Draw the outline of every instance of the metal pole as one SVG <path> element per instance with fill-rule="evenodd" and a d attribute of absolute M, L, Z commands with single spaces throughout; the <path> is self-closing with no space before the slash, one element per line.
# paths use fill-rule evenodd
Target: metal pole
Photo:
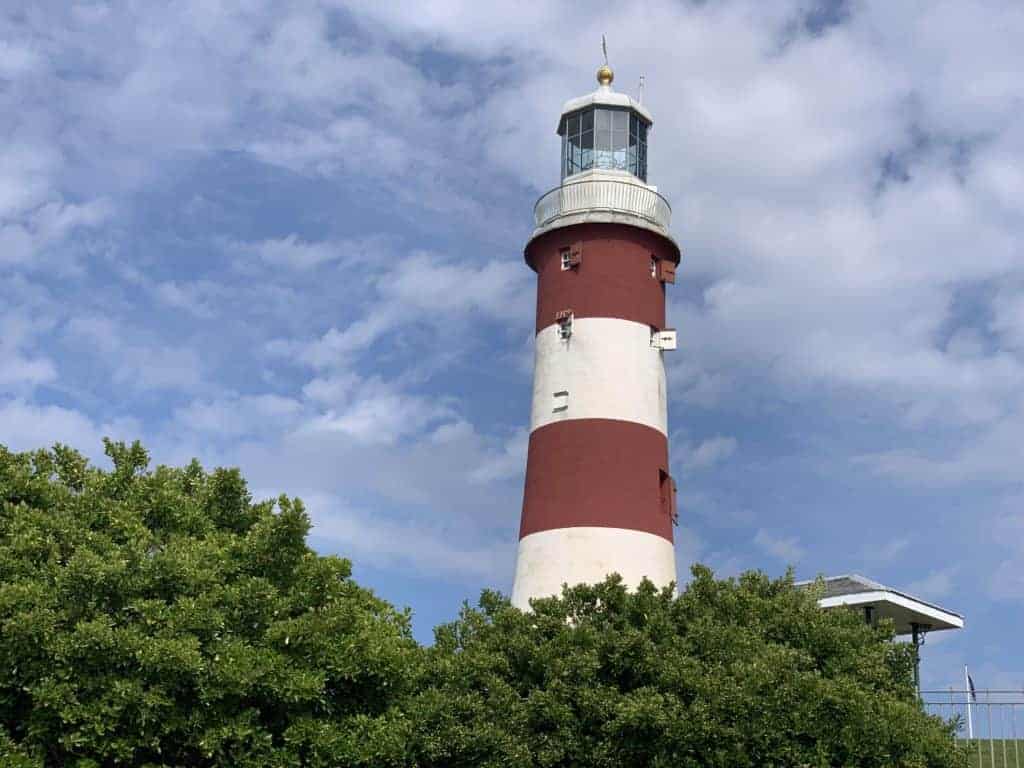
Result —
<path fill-rule="evenodd" d="M 1011 704 L 1011 730 L 1014 746 L 1015 768 L 1020 768 L 1019 763 L 1018 747 L 1015 723 L 1015 712 L 1016 704 Z"/>
<path fill-rule="evenodd" d="M 990 695 L 986 695 L 986 702 L 990 753 L 990 766 L 995 767 L 995 757 L 992 724 Z"/>
<path fill-rule="evenodd" d="M 1001 726 L 1000 731 L 1003 755 L 1003 766 L 1006 768 L 1007 764 L 1007 750 L 1006 739 L 1005 716 L 1005 707 L 999 707 L 1000 713 L 1000 724 Z"/>
<path fill-rule="evenodd" d="M 919 648 L 920 644 L 919 639 L 919 626 L 916 622 L 911 624 L 912 632 L 912 642 L 914 649 L 914 686 L 920 698 L 920 657 Z"/>
<path fill-rule="evenodd" d="M 950 720 L 952 720 L 956 714 L 955 709 L 953 688 L 950 684 L 949 689 Z M 954 739 L 957 739 L 957 734 L 954 734 Z"/>

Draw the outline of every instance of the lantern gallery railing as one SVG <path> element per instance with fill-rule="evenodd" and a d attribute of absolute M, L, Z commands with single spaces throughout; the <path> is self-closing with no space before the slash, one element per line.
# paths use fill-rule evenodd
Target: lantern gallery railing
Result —
<path fill-rule="evenodd" d="M 576 214 L 603 212 L 627 214 L 639 217 L 667 231 L 669 227 L 671 216 L 671 208 L 665 198 L 647 186 L 626 180 L 603 178 L 593 178 L 574 181 L 570 180 L 540 197 L 535 206 L 534 214 L 536 226 L 541 228 L 559 218 Z"/>

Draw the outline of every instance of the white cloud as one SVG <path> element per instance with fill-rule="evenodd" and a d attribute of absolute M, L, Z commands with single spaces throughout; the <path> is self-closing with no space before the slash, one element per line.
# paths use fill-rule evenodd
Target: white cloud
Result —
<path fill-rule="evenodd" d="M 324 377 L 317 377 L 307 382 L 303 387 L 303 394 L 311 400 L 324 405 L 340 404 L 346 401 L 359 383 L 359 377 L 352 372 L 334 374 Z"/>
<path fill-rule="evenodd" d="M 1013 558 L 1000 561 L 992 572 L 988 580 L 988 594 L 996 600 L 1024 601 L 1024 569 L 1019 558 Z"/>
<path fill-rule="evenodd" d="M 530 314 L 530 272 L 519 260 L 487 260 L 480 265 L 446 261 L 434 254 L 419 251 L 397 263 L 394 268 L 381 279 L 379 286 L 381 294 L 388 300 L 410 311 L 433 315 L 437 313 L 463 315 L 479 314 L 485 317 L 506 320 L 528 318 Z"/>
<path fill-rule="evenodd" d="M 354 322 L 342 330 L 332 327 L 319 338 L 305 344 L 285 341 L 271 342 L 267 350 L 276 355 L 294 355 L 295 359 L 318 370 L 342 367 L 348 364 L 354 354 L 364 351 L 385 333 L 396 325 L 398 319 L 387 307 L 382 307 L 368 315 Z"/>
<path fill-rule="evenodd" d="M 212 400 L 196 400 L 181 408 L 176 409 L 174 416 L 176 422 L 184 428 L 213 436 L 232 439 L 240 436 L 277 433 L 296 424 L 302 413 L 302 404 L 293 399 L 271 394 L 229 397 Z"/>
<path fill-rule="evenodd" d="M 12 41 L 0 40 L 0 79 L 12 79 L 23 75 L 35 69 L 40 63 L 40 56 L 27 45 L 20 45 Z"/>
<path fill-rule="evenodd" d="M 484 456 L 482 462 L 468 474 L 470 481 L 476 484 L 485 484 L 518 476 L 523 472 L 526 462 L 529 433 L 523 428 L 516 431 L 504 441 L 499 452 L 492 456 Z"/>
<path fill-rule="evenodd" d="M 231 242 L 227 244 L 228 250 L 238 253 L 240 259 L 257 258 L 268 265 L 298 270 L 309 270 L 331 262 L 341 261 L 351 268 L 358 264 L 387 263 L 388 255 L 385 243 L 381 238 L 369 238 L 335 241 L 309 241 L 292 232 L 284 237 L 267 239 L 251 242 Z"/>
<path fill-rule="evenodd" d="M 804 558 L 805 550 L 800 544 L 798 537 L 794 536 L 789 537 L 775 534 L 763 528 L 758 530 L 753 540 L 755 545 L 765 553 L 788 564 L 797 564 Z"/>
<path fill-rule="evenodd" d="M 686 471 L 697 471 L 710 468 L 728 459 L 736 452 L 737 442 L 735 438 L 726 436 L 716 436 L 705 440 L 695 447 L 689 444 L 684 444 L 675 450 L 681 455 L 681 464 Z"/>
<path fill-rule="evenodd" d="M 0 400 L 0 442 L 12 450 L 21 451 L 48 448 L 58 442 L 67 444 L 81 451 L 95 460 L 102 455 L 102 437 L 132 441 L 140 435 L 140 426 L 136 420 L 129 418 L 102 424 L 98 424 L 80 411 L 53 405 L 43 406 L 34 404 L 21 399 Z"/>
<path fill-rule="evenodd" d="M 307 342 L 288 339 L 273 340 L 265 345 L 265 351 L 275 358 L 289 358 L 318 370 L 339 370 L 351 366 L 354 357 L 369 350 L 386 336 L 418 323 L 425 323 L 441 331 L 434 354 L 457 354 L 471 342 L 488 343 L 475 322 L 476 318 L 502 322 L 529 320 L 529 271 L 522 264 L 491 260 L 478 265 L 457 261 L 426 252 L 417 252 L 402 259 L 379 259 L 390 265 L 376 270 L 378 275 L 372 282 L 373 293 L 363 297 L 365 313 L 342 329 L 331 327 L 318 338 Z"/>
<path fill-rule="evenodd" d="M 54 148 L 44 144 L 11 142 L 0 151 L 0 219 L 11 217 L 43 203 L 52 192 L 53 180 L 63 162 L 60 153 Z"/>
<path fill-rule="evenodd" d="M 200 356 L 194 347 L 165 344 L 152 338 L 133 339 L 125 337 L 133 330 L 130 325 L 121 325 L 108 317 L 84 314 L 70 318 L 66 326 L 64 335 L 67 341 L 91 352 L 95 361 L 103 360 L 109 368 L 111 381 L 119 385 L 126 385 L 137 391 L 154 390 L 179 390 L 187 392 L 199 389 L 203 382 Z"/>
<path fill-rule="evenodd" d="M 43 250 L 57 245 L 79 229 L 96 227 L 108 220 L 113 212 L 109 200 L 99 199 L 81 205 L 52 200 L 3 223 L 4 218 L 0 210 L 0 266 L 21 264 L 37 268 L 43 265 L 65 271 L 72 269 L 75 265 L 50 259 L 45 261 L 40 258 Z M 4 180 L 0 177 L 0 206 L 3 205 L 3 188 Z M 18 191 L 26 195 L 31 194 L 31 189 Z"/>
<path fill-rule="evenodd" d="M 208 280 L 196 281 L 172 281 L 155 282 L 152 287 L 156 296 L 160 302 L 170 307 L 183 310 L 201 319 L 210 319 L 218 315 L 218 303 L 223 300 L 225 292 L 219 284 Z"/>
<path fill-rule="evenodd" d="M 955 585 L 954 580 L 960 570 L 956 566 L 947 568 L 932 570 L 924 577 L 910 583 L 906 586 L 906 591 L 910 594 L 929 600 L 937 600 L 947 597 L 954 591 Z"/>
<path fill-rule="evenodd" d="M 979 486 L 994 485 L 1011 485 L 1020 481 L 1020 436 L 1024 427 L 1024 407 L 1015 404 L 1014 410 L 992 425 L 978 429 L 954 443 L 955 449 L 936 455 L 936 451 L 895 450 L 853 457 L 854 464 L 865 466 L 875 473 L 905 485 L 935 488 L 953 487 L 973 483 Z"/>
<path fill-rule="evenodd" d="M 452 409 L 438 398 L 413 395 L 392 390 L 386 385 L 374 379 L 362 384 L 357 395 L 340 408 L 333 408 L 309 420 L 301 429 L 306 432 L 334 432 L 342 434 L 364 443 L 392 444 L 403 437 L 419 434 L 426 427 L 454 416 Z"/>
<path fill-rule="evenodd" d="M 47 358 L 24 358 L 16 354 L 5 356 L 4 364 L 0 369 L 0 391 L 11 391 L 25 386 L 33 387 L 56 380 L 57 374 L 56 369 L 53 362 Z"/>
<path fill-rule="evenodd" d="M 482 578 L 490 582 L 504 581 L 513 565 L 514 547 L 507 544 L 484 544 L 465 539 L 464 532 L 437 525 L 432 526 L 421 520 L 386 519 L 377 514 L 351 508 L 334 498 L 315 493 L 303 495 L 314 524 L 311 536 L 328 542 L 344 556 L 380 567 L 398 568 L 438 576 L 476 580 Z"/>
<path fill-rule="evenodd" d="M 904 536 L 898 536 L 881 541 L 871 540 L 862 554 L 864 560 L 876 563 L 892 563 L 911 547 L 911 538 Z"/>

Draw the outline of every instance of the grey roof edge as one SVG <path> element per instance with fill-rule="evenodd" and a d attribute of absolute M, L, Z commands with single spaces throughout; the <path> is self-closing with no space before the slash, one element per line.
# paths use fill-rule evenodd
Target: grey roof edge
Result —
<path fill-rule="evenodd" d="M 862 584 L 865 588 L 862 592 L 875 591 L 885 592 L 896 595 L 958 618 L 963 621 L 965 617 L 961 614 L 949 609 L 880 583 L 857 574 L 843 574 L 838 576 L 826 577 L 819 577 L 826 583 L 846 579 Z M 819 580 L 815 578 L 793 582 L 795 587 L 802 588 L 812 585 Z M 843 594 L 857 594 L 857 592 L 848 592 Z"/>

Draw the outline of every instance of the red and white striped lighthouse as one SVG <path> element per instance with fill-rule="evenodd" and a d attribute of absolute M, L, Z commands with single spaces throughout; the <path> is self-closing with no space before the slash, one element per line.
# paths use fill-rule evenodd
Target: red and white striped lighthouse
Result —
<path fill-rule="evenodd" d="M 525 260 L 538 275 L 533 403 L 519 544 L 512 603 L 525 610 L 531 598 L 559 594 L 562 584 L 595 583 L 614 572 L 630 587 L 647 577 L 660 587 L 676 580 L 673 531 L 676 516 L 675 484 L 669 472 L 666 382 L 663 353 L 675 347 L 675 332 L 665 327 L 665 284 L 673 282 L 681 250 L 669 234 L 670 206 L 647 181 L 647 136 L 654 120 L 641 103 L 612 89 L 613 71 L 606 65 L 598 69 L 598 90 L 565 103 L 557 132 L 562 138 L 562 183 L 539 199 L 535 209 L 536 228 L 525 249 Z"/>

